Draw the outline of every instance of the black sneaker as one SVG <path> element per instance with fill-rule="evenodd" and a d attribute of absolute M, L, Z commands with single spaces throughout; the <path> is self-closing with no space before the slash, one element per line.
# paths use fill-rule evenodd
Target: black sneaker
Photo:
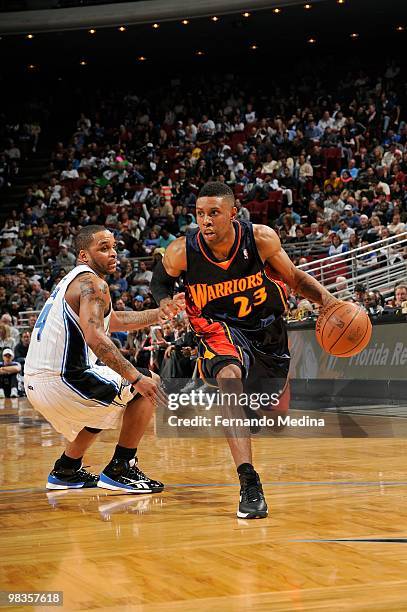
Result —
<path fill-rule="evenodd" d="M 112 490 L 121 491 L 128 493 L 143 494 L 162 491 L 164 487 L 163 483 L 150 479 L 138 468 L 136 458 L 129 461 L 113 459 L 100 475 L 97 485 L 98 487 Z"/>
<path fill-rule="evenodd" d="M 266 518 L 268 514 L 268 510 L 259 476 L 256 471 L 246 472 L 239 475 L 241 485 L 240 494 L 240 499 L 237 514 L 238 518 L 252 519 L 255 518 Z"/>
<path fill-rule="evenodd" d="M 46 485 L 46 489 L 57 490 L 68 489 L 91 488 L 96 487 L 100 476 L 91 473 L 81 466 L 77 469 L 61 468 L 56 465 L 49 475 Z"/>
<path fill-rule="evenodd" d="M 139 469 L 138 465 L 138 458 L 136 457 L 129 461 L 130 468 L 130 472 L 136 477 L 143 481 L 148 483 L 151 488 L 153 492 L 159 492 L 164 489 L 164 485 L 162 482 L 149 478 L 144 472 Z"/>

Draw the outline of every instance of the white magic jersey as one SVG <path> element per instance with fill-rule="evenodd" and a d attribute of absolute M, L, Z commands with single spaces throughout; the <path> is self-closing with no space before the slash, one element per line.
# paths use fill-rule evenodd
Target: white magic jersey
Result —
<path fill-rule="evenodd" d="M 77 266 L 62 279 L 53 291 L 42 309 L 34 327 L 24 367 L 25 375 L 29 376 L 44 375 L 54 375 L 62 378 L 67 384 L 81 387 L 87 384 L 86 372 L 95 365 L 97 358 L 87 345 L 79 324 L 79 318 L 65 300 L 65 293 L 71 282 L 80 274 L 84 272 L 89 272 L 96 274 L 90 267 L 81 264 Z M 108 332 L 111 309 L 104 320 L 104 327 Z"/>

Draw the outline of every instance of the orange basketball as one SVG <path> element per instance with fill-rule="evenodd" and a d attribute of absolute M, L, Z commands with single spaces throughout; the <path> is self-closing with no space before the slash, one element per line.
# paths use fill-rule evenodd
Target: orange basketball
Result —
<path fill-rule="evenodd" d="M 372 326 L 368 314 L 358 305 L 351 302 L 336 302 L 322 311 L 316 323 L 316 336 L 320 345 L 326 352 L 339 357 L 350 357 L 359 353 L 367 346 L 370 340 L 372 331 Z"/>

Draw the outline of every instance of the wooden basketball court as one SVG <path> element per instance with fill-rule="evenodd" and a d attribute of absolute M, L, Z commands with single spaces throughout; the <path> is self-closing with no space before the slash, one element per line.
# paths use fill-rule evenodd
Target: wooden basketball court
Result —
<path fill-rule="evenodd" d="M 47 474 L 62 450 L 62 438 L 37 417 L 25 400 L 0 400 L 1 569 L 0 591 L 63 591 L 65 610 L 296 610 L 407 610 L 407 444 L 403 438 L 296 438 L 283 436 L 254 440 L 255 464 L 261 474 L 271 513 L 267 520 L 238 520 L 235 515 L 239 489 L 227 446 L 223 439 L 157 439 L 151 427 L 139 450 L 141 468 L 168 484 L 163 494 L 134 496 L 95 489 L 53 492 L 44 490 Z M 105 432 L 88 454 L 88 462 L 96 472 L 110 457 L 116 439 L 115 432 Z M 403 419 L 392 419 L 394 428 L 404 426 Z"/>

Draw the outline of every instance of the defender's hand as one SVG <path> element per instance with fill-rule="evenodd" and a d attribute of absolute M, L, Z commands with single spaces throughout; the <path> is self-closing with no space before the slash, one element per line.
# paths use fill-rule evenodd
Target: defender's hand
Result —
<path fill-rule="evenodd" d="M 160 403 L 167 404 L 167 397 L 163 390 L 161 389 L 160 384 L 160 380 L 156 380 L 147 376 L 143 376 L 139 382 L 135 385 L 133 385 L 133 388 L 136 392 L 149 399 L 156 404 Z"/>

